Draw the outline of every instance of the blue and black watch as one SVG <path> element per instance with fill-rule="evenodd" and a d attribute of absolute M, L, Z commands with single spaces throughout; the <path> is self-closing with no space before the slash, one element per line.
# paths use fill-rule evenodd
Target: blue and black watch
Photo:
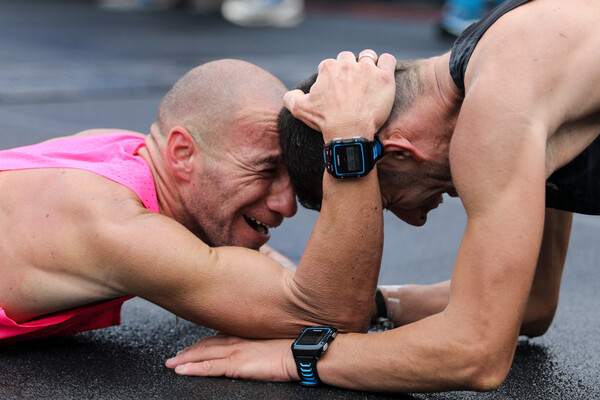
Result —
<path fill-rule="evenodd" d="M 305 329 L 294 342 L 291 347 L 300 380 L 301 385 L 311 387 L 319 385 L 321 382 L 317 372 L 317 361 L 325 352 L 338 333 L 337 329 L 330 327 L 311 327 Z"/>
<path fill-rule="evenodd" d="M 337 138 L 325 144 L 323 152 L 325 166 L 328 172 L 333 176 L 338 179 L 363 177 L 369 173 L 383 154 L 383 145 L 377 134 L 372 141 L 359 136 L 348 139 Z"/>

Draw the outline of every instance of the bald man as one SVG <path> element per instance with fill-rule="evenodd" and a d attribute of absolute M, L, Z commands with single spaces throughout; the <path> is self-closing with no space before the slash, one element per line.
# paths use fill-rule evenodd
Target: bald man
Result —
<path fill-rule="evenodd" d="M 218 330 L 249 337 L 292 337 L 305 326 L 327 323 L 346 331 L 367 330 L 373 307 L 382 243 L 381 201 L 376 178 L 350 184 L 333 181 L 324 183 L 325 200 L 312 237 L 296 270 L 286 268 L 258 250 L 269 240 L 269 231 L 296 213 L 295 196 L 281 158 L 276 121 L 286 88 L 278 79 L 255 65 L 236 60 L 219 60 L 196 67 L 180 79 L 163 99 L 148 135 L 120 130 L 92 130 L 30 146 L 0 151 L 0 308 L 0 344 L 83 331 L 118 324 L 122 302 L 138 295 L 188 320 Z M 360 245 L 350 240 L 347 226 L 354 226 L 358 220 L 370 222 L 362 225 L 371 238 Z M 350 246 L 365 248 L 360 257 L 348 257 Z M 358 208 L 357 193 L 374 193 L 368 198 L 361 194 Z M 352 267 L 358 262 L 367 267 L 357 271 Z M 393 67 L 389 69 L 386 79 L 392 78 Z"/>

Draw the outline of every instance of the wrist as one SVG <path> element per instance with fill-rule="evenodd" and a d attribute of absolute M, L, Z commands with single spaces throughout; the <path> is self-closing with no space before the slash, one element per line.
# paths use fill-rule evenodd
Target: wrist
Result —
<path fill-rule="evenodd" d="M 290 381 L 298 381 L 300 380 L 297 369 L 296 363 L 291 349 L 291 345 L 286 346 L 286 351 L 284 355 L 283 362 L 284 368 L 285 366 L 287 376 L 288 376 Z"/>
<path fill-rule="evenodd" d="M 357 136 L 350 138 L 336 138 L 325 143 L 323 149 L 323 156 L 327 172 L 337 179 L 356 178 L 367 176 L 374 168 L 383 155 L 383 145 L 378 136 L 374 134 L 373 139 Z"/>
<path fill-rule="evenodd" d="M 301 385 L 311 387 L 317 386 L 322 382 L 319 376 L 317 365 L 318 361 L 325 353 L 334 340 L 338 333 L 337 329 L 330 327 L 310 327 L 305 329 L 291 345 L 291 349 L 296 366 L 297 372 Z"/>
<path fill-rule="evenodd" d="M 358 136 L 363 137 L 370 140 L 373 140 L 375 135 L 378 131 L 376 125 L 373 121 L 372 123 L 358 124 L 348 124 L 348 126 L 341 126 L 341 124 L 336 125 L 335 129 L 328 129 L 326 128 L 321 131 L 325 143 L 332 140 L 336 138 L 341 138 L 346 139 Z"/>

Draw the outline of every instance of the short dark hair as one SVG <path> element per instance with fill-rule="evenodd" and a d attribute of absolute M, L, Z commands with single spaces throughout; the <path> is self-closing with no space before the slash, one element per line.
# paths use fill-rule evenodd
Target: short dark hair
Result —
<path fill-rule="evenodd" d="M 311 128 L 300 120 L 295 118 L 287 108 L 283 107 L 278 117 L 278 127 L 280 134 L 280 142 L 283 160 L 289 172 L 290 179 L 300 203 L 304 208 L 320 211 L 322 196 L 322 182 L 324 170 L 323 149 L 324 141 L 321 133 Z M 308 93 L 318 74 L 314 74 L 296 86 L 296 88 Z"/>
<path fill-rule="evenodd" d="M 320 211 L 322 199 L 322 184 L 324 169 L 323 147 L 324 143 L 321 133 L 311 128 L 293 116 L 289 110 L 284 107 L 279 114 L 278 124 L 283 160 L 288 170 L 291 182 L 295 190 L 300 204 L 306 208 Z M 394 104 L 387 122 L 384 127 L 390 122 L 409 109 L 417 96 L 423 89 L 423 83 L 419 76 L 419 61 L 406 61 L 398 63 L 395 70 L 396 90 Z M 305 93 L 309 92 L 317 77 L 316 72 L 295 87 Z"/>

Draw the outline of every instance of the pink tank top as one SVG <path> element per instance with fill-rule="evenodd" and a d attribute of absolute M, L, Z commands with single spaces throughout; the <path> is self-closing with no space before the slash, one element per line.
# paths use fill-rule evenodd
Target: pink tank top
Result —
<path fill-rule="evenodd" d="M 8 150 L 0 151 L 0 171 L 42 168 L 71 168 L 91 171 L 132 189 L 140 198 L 145 207 L 156 213 L 160 212 L 152 173 L 148 165 L 138 154 L 139 149 L 146 145 L 143 137 L 125 133 L 115 133 L 67 138 Z M 120 312 L 123 302 L 135 296 L 127 296 L 97 304 L 85 306 L 57 313 L 20 324 L 7 317 L 4 311 L 0 306 L 0 344 L 6 344 L 18 341 L 71 334 L 120 324 Z"/>

